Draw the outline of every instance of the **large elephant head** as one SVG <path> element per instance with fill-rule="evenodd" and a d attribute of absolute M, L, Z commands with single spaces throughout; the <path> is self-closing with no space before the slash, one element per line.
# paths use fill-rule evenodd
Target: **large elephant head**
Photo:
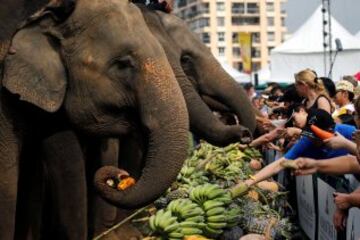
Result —
<path fill-rule="evenodd" d="M 245 140 L 250 134 L 248 129 L 238 125 L 226 125 L 216 118 L 208 106 L 210 101 L 212 102 L 211 106 L 217 105 L 228 111 L 231 109 L 237 110 L 238 115 L 243 124 L 253 130 L 253 116 L 250 103 L 241 87 L 237 86 L 235 82 L 225 73 L 208 50 L 197 40 L 192 43 L 194 37 L 185 25 L 176 18 L 175 24 L 181 24 L 176 29 L 176 33 L 180 34 L 185 41 L 174 39 L 172 31 L 169 31 L 169 27 L 163 21 L 169 17 L 172 18 L 174 16 L 149 9 L 140 4 L 138 6 L 141 10 L 146 21 L 151 31 L 161 44 L 164 49 L 170 63 L 181 88 L 186 102 L 189 114 L 191 131 L 198 136 L 215 145 L 226 145 L 233 142 Z M 182 60 L 186 54 L 195 57 L 191 63 L 191 69 L 186 65 L 182 65 Z M 218 102 L 219 101 L 224 102 L 227 106 Z M 213 74 L 206 74 L 211 70 Z M 211 94 L 212 98 L 208 97 Z"/>
<path fill-rule="evenodd" d="M 124 191 L 118 191 L 106 185 L 106 180 L 117 176 L 121 170 L 106 167 L 97 171 L 95 178 L 95 185 L 102 197 L 111 203 L 124 208 L 138 207 L 152 201 L 162 194 L 175 179 L 186 157 L 188 125 L 187 111 L 182 94 L 165 54 L 159 43 L 152 35 L 146 25 L 139 9 L 127 1 L 111 0 L 79 0 L 70 15 L 65 18 L 61 8 L 47 8 L 14 36 L 12 45 L 16 50 L 16 54 L 8 56 L 5 61 L 3 84 L 11 93 L 19 95 L 21 100 L 29 102 L 50 113 L 56 112 L 62 107 L 73 127 L 87 135 L 106 137 L 121 137 L 133 128 L 132 122 L 139 123 L 147 139 L 147 147 L 144 167 L 141 175 L 134 186 Z"/>
<path fill-rule="evenodd" d="M 162 24 L 171 38 L 172 40 L 171 45 L 177 45 L 180 50 L 178 53 L 180 56 L 181 65 L 191 82 L 204 99 L 209 99 L 213 102 L 226 107 L 236 114 L 241 124 L 253 131 L 255 130 L 256 124 L 254 111 L 252 106 L 242 87 L 234 81 L 232 77 L 228 75 L 215 58 L 210 51 L 188 27 L 184 21 L 172 14 L 166 14 L 162 12 L 157 12 L 161 19 Z"/>

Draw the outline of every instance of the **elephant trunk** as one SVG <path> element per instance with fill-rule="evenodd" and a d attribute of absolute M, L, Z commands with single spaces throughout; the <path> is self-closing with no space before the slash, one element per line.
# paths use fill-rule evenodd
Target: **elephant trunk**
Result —
<path fill-rule="evenodd" d="M 116 177 L 118 171 L 103 169 L 98 170 L 95 176 L 95 186 L 104 199 L 113 204 L 120 207 L 129 209 L 145 205 L 153 201 L 166 191 L 173 181 L 174 182 L 182 166 L 187 154 L 188 126 L 188 120 L 186 106 L 182 94 L 168 63 L 169 62 L 162 62 L 151 59 L 147 59 L 143 67 L 145 81 L 136 88 L 138 103 L 140 107 L 140 115 L 144 129 L 148 137 L 148 147 L 144 167 L 140 177 L 135 185 L 123 191 L 119 191 L 107 186 L 105 182 L 107 177 Z"/>
<path fill-rule="evenodd" d="M 207 83 L 202 90 L 202 92 L 219 101 L 229 107 L 237 116 L 239 120 L 240 124 L 248 128 L 252 132 L 254 132 L 256 125 L 256 121 L 254 112 L 253 107 L 250 101 L 241 85 L 235 82 L 233 78 L 225 72 L 225 71 L 217 61 L 212 57 L 206 57 L 204 63 L 203 69 L 209 70 L 204 74 L 205 82 Z"/>
<path fill-rule="evenodd" d="M 220 146 L 225 146 L 229 144 L 234 142 L 241 141 L 244 136 L 248 136 L 248 130 L 243 128 L 240 126 L 232 126 L 226 125 L 219 120 L 212 112 L 212 110 L 208 107 L 200 96 L 195 90 L 194 86 L 193 86 L 183 70 L 180 65 L 173 61 L 170 61 L 177 80 L 181 88 L 185 99 L 189 114 L 190 126 L 191 131 L 198 136 L 204 139 L 208 142 L 215 145 Z"/>

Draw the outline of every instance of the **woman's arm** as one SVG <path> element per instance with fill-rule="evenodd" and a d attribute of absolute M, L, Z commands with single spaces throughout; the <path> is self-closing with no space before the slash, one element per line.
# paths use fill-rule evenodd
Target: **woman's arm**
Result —
<path fill-rule="evenodd" d="M 312 174 L 316 172 L 322 172 L 320 173 L 339 175 L 350 173 L 357 174 L 355 173 L 360 173 L 360 166 L 355 156 L 351 155 L 347 155 L 334 158 L 323 160 L 316 160 L 308 158 L 299 158 L 294 162 L 298 165 L 299 169 L 295 171 L 295 175 L 307 175 Z"/>
<path fill-rule="evenodd" d="M 279 127 L 277 127 L 268 133 L 264 134 L 257 138 L 252 141 L 249 145 L 251 147 L 256 147 L 265 143 L 271 142 L 272 141 L 278 137 L 283 133 L 284 129 L 285 128 Z"/>
<path fill-rule="evenodd" d="M 284 161 L 286 161 L 286 159 L 282 157 L 282 158 L 279 159 L 273 162 L 265 167 L 253 176 L 252 179 L 249 179 L 245 181 L 248 186 L 251 186 L 267 179 L 278 173 L 285 168 L 280 164 Z"/>

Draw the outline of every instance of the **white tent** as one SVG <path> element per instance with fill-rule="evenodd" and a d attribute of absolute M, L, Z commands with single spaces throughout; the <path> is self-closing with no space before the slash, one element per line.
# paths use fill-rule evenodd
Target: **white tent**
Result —
<path fill-rule="evenodd" d="M 270 81 L 271 77 L 271 74 L 270 67 L 271 66 L 267 65 L 255 73 L 259 74 L 258 75 L 258 78 L 259 84 L 264 84 L 269 81 Z"/>
<path fill-rule="evenodd" d="M 360 39 L 360 30 L 355 36 Z"/>
<path fill-rule="evenodd" d="M 282 82 L 294 82 L 294 73 L 298 72 L 303 69 L 308 68 L 314 69 L 320 76 L 324 76 L 328 75 L 328 72 L 324 73 L 324 66 L 322 16 L 321 7 L 319 7 L 308 20 L 295 32 L 291 38 L 271 51 L 271 81 Z M 351 34 L 332 17 L 331 19 L 332 29 L 332 44 L 334 51 L 336 47 L 335 39 L 340 38 L 344 50 L 338 53 L 333 69 L 332 76 L 333 80 L 337 81 L 342 75 L 351 75 L 359 71 L 360 67 L 360 40 Z M 327 59 L 327 71 L 329 71 L 330 65 Z"/>
<path fill-rule="evenodd" d="M 250 82 L 251 80 L 251 76 L 247 74 L 241 72 L 235 69 L 224 61 L 225 60 L 219 59 L 217 59 L 223 68 L 236 82 L 243 83 Z"/>

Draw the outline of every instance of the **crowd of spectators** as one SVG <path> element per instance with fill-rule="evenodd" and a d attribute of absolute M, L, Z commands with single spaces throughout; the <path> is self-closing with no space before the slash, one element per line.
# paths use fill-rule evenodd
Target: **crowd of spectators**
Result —
<path fill-rule="evenodd" d="M 352 192 L 346 193 L 334 192 L 334 199 L 336 210 L 333 219 L 336 229 L 340 231 L 344 229 L 349 208 L 354 207 L 360 207 L 360 131 L 356 129 L 360 128 L 360 85 L 354 76 L 345 76 L 334 83 L 330 78 L 319 77 L 315 71 L 309 69 L 305 69 L 294 75 L 294 83 L 284 88 L 275 83 L 268 84 L 267 88 L 261 92 L 256 92 L 254 86 L 250 83 L 245 84 L 244 88 L 256 111 L 259 128 L 254 140 L 246 146 L 257 147 L 265 153 L 270 150 L 277 152 L 272 158 L 265 159 L 266 166 L 245 182 L 249 187 L 276 175 L 288 167 L 294 175 L 307 175 L 317 173 L 337 176 L 351 182 Z M 324 132 L 330 134 L 325 138 L 320 135 Z"/>

